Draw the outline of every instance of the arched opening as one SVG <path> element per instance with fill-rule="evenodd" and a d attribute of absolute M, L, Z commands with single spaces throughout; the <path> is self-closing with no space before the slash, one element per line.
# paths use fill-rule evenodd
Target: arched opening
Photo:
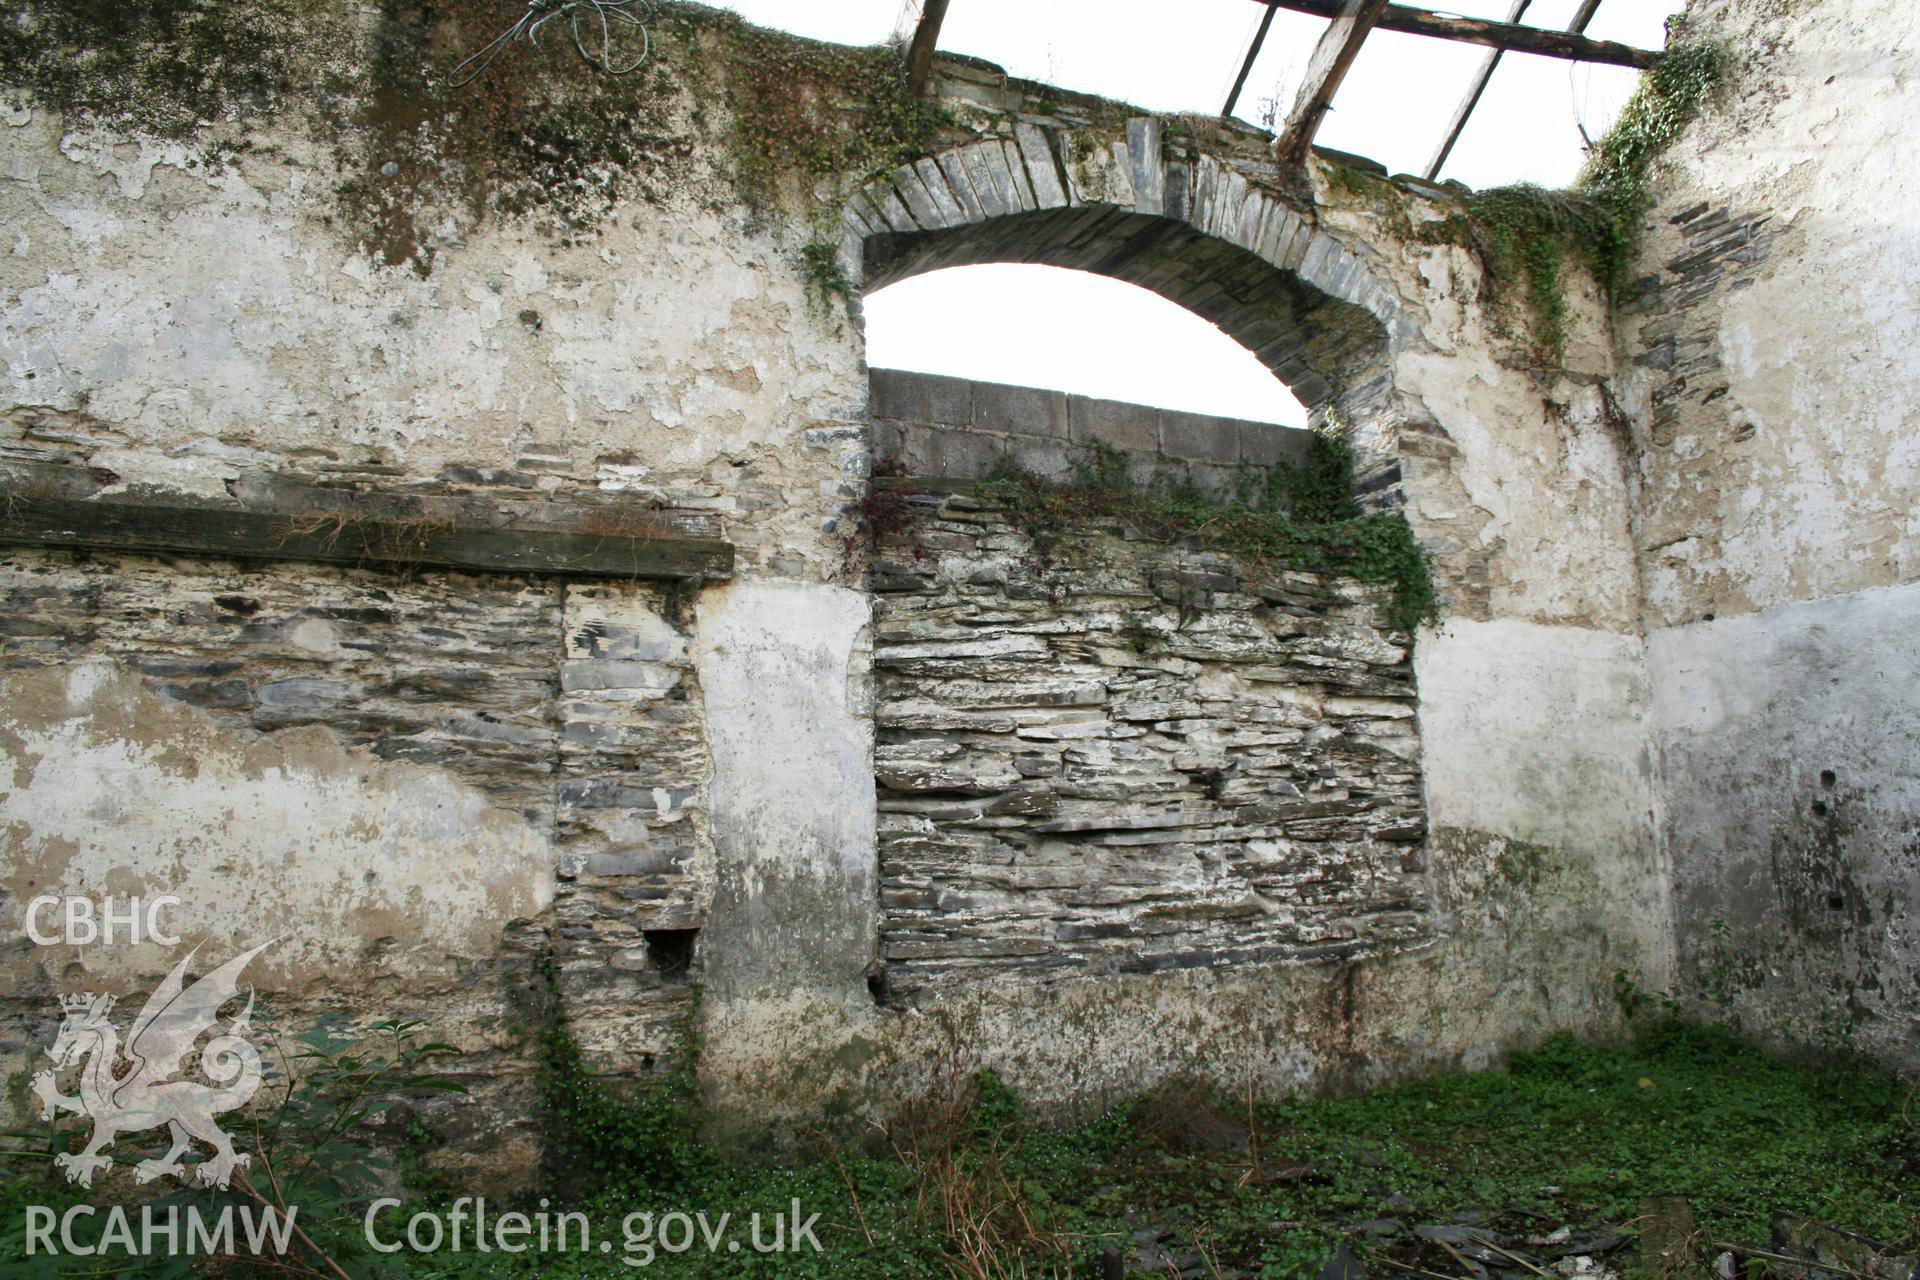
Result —
<path fill-rule="evenodd" d="M 1351 429 L 1358 492 L 1369 509 L 1399 505 L 1400 467 L 1392 453 L 1390 349 L 1410 336 L 1410 325 L 1394 295 L 1356 254 L 1319 226 L 1313 212 L 1274 186 L 1265 150 L 1227 145 L 1218 153 L 1193 150 L 1193 139 L 1162 138 L 1162 122 L 1141 116 L 1117 128 L 1062 130 L 1013 122 L 1009 136 L 986 137 L 902 168 L 862 189 L 844 209 L 842 265 L 866 294 L 941 268 L 986 264 L 1034 264 L 1075 269 L 1138 286 L 1207 320 L 1247 350 L 1299 399 L 1315 424 L 1337 422 Z M 1276 462 L 1228 447 L 1226 427 L 1207 427 L 1182 461 L 1217 468 Z M 983 441 L 967 440 L 968 452 L 905 459 L 922 474 L 977 475 Z M 1072 407 L 1055 404 L 1048 419 L 1004 429 L 1012 440 L 1073 430 L 1057 420 Z M 877 457 L 899 447 L 875 412 Z M 1253 433 L 1255 447 L 1272 451 L 1273 442 Z"/>
<path fill-rule="evenodd" d="M 1315 287 L 1299 271 L 1311 253 L 1326 259 L 1338 249 L 1275 200 L 1260 198 L 1262 226 L 1235 227 L 1253 249 L 1201 228 L 1182 216 L 1144 214 L 1113 205 L 1069 206 L 981 218 L 938 229 L 886 227 L 864 239 L 864 286 L 868 293 L 923 273 L 949 267 L 991 263 L 1033 263 L 1077 269 L 1137 285 L 1209 321 L 1251 352 L 1310 410 L 1324 410 L 1381 363 L 1386 340 L 1382 324 L 1368 309 Z M 865 200 L 906 207 L 904 196 L 869 192 Z M 1357 263 L 1335 267 L 1347 277 L 1358 277 Z M 951 185 L 945 168 L 922 162 Z"/>
<path fill-rule="evenodd" d="M 875 451 L 906 473 L 877 482 L 871 500 L 875 763 L 880 901 L 877 1000 L 907 1006 L 971 988 L 1040 993 L 1075 978 L 1351 960 L 1431 938 L 1423 863 L 1407 851 L 1426 836 L 1410 652 L 1403 631 L 1337 572 L 1243 561 L 1201 537 L 1162 536 L 1141 525 L 1142 487 L 1070 474 L 1074 451 L 1099 441 L 1208 491 L 1305 461 L 1308 431 L 947 378 L 908 378 L 875 369 L 871 404 Z M 1003 263 L 1066 267 L 1140 287 L 1216 326 L 1294 393 L 1316 423 L 1386 417 L 1390 300 L 1358 261 L 1276 194 L 1216 167 L 1159 162 L 1157 134 L 1143 126 L 1095 151 L 1030 130 L 909 167 L 862 195 L 850 216 L 868 294 L 947 268 Z M 1120 199 L 1091 200 L 1064 153 L 1111 154 L 1140 146 Z M 1039 478 L 994 471 L 1008 457 Z M 999 475 L 988 487 L 936 484 Z"/>
<path fill-rule="evenodd" d="M 1037 264 L 992 264 L 950 268 L 921 274 L 869 293 L 862 302 L 868 361 L 873 368 L 961 378 L 974 382 L 1038 388 L 1149 407 L 1290 427 L 1305 426 L 1308 411 L 1250 352 L 1201 317 L 1147 290 L 1111 277 Z"/>

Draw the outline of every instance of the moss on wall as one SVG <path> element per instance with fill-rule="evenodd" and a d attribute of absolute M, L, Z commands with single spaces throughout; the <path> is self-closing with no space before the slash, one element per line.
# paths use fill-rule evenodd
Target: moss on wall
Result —
<path fill-rule="evenodd" d="M 616 76 L 583 61 L 559 19 L 537 44 L 519 38 L 466 85 L 453 84 L 453 69 L 512 25 L 526 10 L 504 0 L 386 0 L 362 19 L 325 0 L 270 4 L 254 0 L 33 0 L 0 19 L 0 82 L 78 125 L 209 144 L 214 157 L 237 146 L 249 118 L 287 109 L 308 112 L 307 124 L 332 145 L 338 168 L 336 222 L 343 233 L 387 262 L 429 272 L 436 238 L 494 216 L 526 219 L 561 244 L 593 239 L 623 203 L 659 203 L 681 191 L 720 205 L 740 200 L 765 217 L 818 227 L 833 219 L 851 187 L 928 149 L 945 116 L 907 98 L 896 49 L 837 47 L 750 27 L 734 15 L 693 5 L 664 5 L 647 21 L 648 57 L 632 74 Z M 716 143 L 720 161 L 702 158 L 700 143 Z M 212 137 L 208 124 L 239 125 Z M 616 54 L 637 57 L 637 42 Z"/>
<path fill-rule="evenodd" d="M 808 179 L 840 188 L 849 177 L 856 186 L 928 151 L 946 118 L 937 107 L 908 97 L 898 50 L 887 46 L 853 48 L 813 42 L 750 26 L 728 14 L 712 19 L 710 56 L 688 66 L 689 83 L 703 121 L 717 103 L 725 118 L 713 124 L 725 145 L 734 185 L 749 204 L 765 211 L 797 196 L 799 213 L 820 226 L 839 214 L 839 199 L 807 190 Z M 787 179 L 798 180 L 795 190 L 782 189 Z"/>
<path fill-rule="evenodd" d="M 1649 172 L 1655 159 L 1697 112 L 1720 79 L 1724 58 L 1719 49 L 1705 44 L 1675 44 L 1643 79 L 1611 131 L 1597 144 L 1573 189 L 1555 192 L 1525 183 L 1473 193 L 1466 201 L 1467 227 L 1497 282 L 1524 286 L 1533 319 L 1532 333 L 1544 357 L 1557 362 L 1565 342 L 1564 266 L 1571 259 L 1586 267 L 1611 301 L 1629 287 L 1629 274 L 1641 237 L 1643 216 L 1652 202 L 1648 189 Z"/>
<path fill-rule="evenodd" d="M 475 223 L 490 214 L 530 218 L 540 231 L 564 244 L 592 238 L 617 204 L 630 199 L 658 200 L 683 177 L 693 147 L 676 122 L 677 88 L 671 54 L 686 47 L 681 28 L 649 31 L 655 48 L 634 74 L 615 77 L 583 63 L 564 34 L 552 34 L 539 46 L 522 40 L 505 49 L 470 84 L 450 84 L 451 69 L 511 24 L 515 14 L 488 0 L 384 0 L 352 96 L 335 101 L 325 115 L 341 162 L 340 195 L 349 230 L 391 264 L 411 260 L 421 273 L 429 269 L 428 241 L 435 212 L 453 208 Z"/>
<path fill-rule="evenodd" d="M 140 134 L 176 139 L 188 137 L 205 124 L 229 121 L 273 107 L 296 90 L 313 61 L 345 30 L 345 22 L 330 18 L 322 0 L 43 0 L 9 7 L 0 16 L 0 84 L 70 117 L 85 118 Z"/>

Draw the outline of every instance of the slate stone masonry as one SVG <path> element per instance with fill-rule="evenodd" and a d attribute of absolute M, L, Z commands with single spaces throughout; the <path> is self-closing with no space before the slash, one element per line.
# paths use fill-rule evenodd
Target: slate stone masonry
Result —
<path fill-rule="evenodd" d="M 1075 563 L 1036 577 L 1027 540 L 1005 517 L 964 494 L 914 498 L 913 528 L 881 549 L 875 600 L 875 715 L 883 910 L 884 999 L 899 1002 L 958 982 L 1023 981 L 1263 962 L 1329 961 L 1418 943 L 1430 936 L 1424 854 L 1426 831 L 1408 637 L 1383 629 L 1378 595 L 1347 580 L 1290 571 L 1247 578 L 1229 557 L 1133 539 L 1116 530 L 1090 532 Z"/>
<path fill-rule="evenodd" d="M 692 937 L 706 919 L 712 866 L 704 812 L 708 763 L 699 689 L 687 647 L 692 596 L 679 586 L 635 582 L 566 583 L 547 578 L 348 569 L 306 564 L 243 567 L 229 562 L 14 549 L 0 558 L 0 659 L 9 669 L 67 665 L 84 656 L 109 657 L 143 675 L 156 693 L 194 706 L 225 728 L 268 733 L 301 725 L 321 726 L 379 758 L 445 769 L 550 836 L 559 880 L 551 914 L 524 944 L 550 950 L 570 1024 L 597 1065 L 617 1074 L 643 1073 L 664 1063 L 673 1019 L 690 1007 L 700 958 Z"/>
<path fill-rule="evenodd" d="M 1671 447 L 1688 404 L 1710 405 L 1729 393 L 1720 336 L 1720 301 L 1725 293 L 1750 287 L 1764 266 L 1782 232 L 1768 213 L 1739 213 L 1701 203 L 1667 214 L 1666 221 L 1684 237 L 1686 251 L 1667 262 L 1663 272 L 1638 280 L 1629 309 L 1646 317 L 1640 334 L 1646 349 L 1634 362 L 1654 377 L 1647 442 L 1656 448 Z"/>

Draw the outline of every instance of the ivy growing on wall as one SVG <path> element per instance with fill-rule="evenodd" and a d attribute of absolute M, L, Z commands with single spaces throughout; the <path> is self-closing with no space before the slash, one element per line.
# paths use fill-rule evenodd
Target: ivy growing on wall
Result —
<path fill-rule="evenodd" d="M 1569 258 L 1584 264 L 1611 299 L 1625 291 L 1651 197 L 1648 185 L 1652 162 L 1698 111 L 1721 78 L 1725 57 L 1717 47 L 1703 44 L 1677 44 L 1646 74 L 1612 130 L 1599 142 L 1574 188 L 1557 192 L 1525 183 L 1472 193 L 1466 200 L 1466 226 L 1497 280 L 1522 285 L 1533 316 L 1533 337 L 1548 359 L 1558 360 L 1564 346 L 1567 308 L 1563 275 Z M 1444 223 L 1430 237 L 1453 234 Z"/>
<path fill-rule="evenodd" d="M 981 486 L 981 498 L 1006 511 L 1031 544 L 1032 568 L 1046 579 L 1078 556 L 1087 535 L 1100 526 L 1123 526 L 1158 542 L 1192 540 L 1240 558 L 1250 575 L 1284 569 L 1337 573 L 1390 588 L 1387 625 L 1410 633 L 1437 617 L 1437 602 L 1428 561 L 1400 514 L 1361 514 L 1352 498 L 1352 460 L 1347 442 L 1334 431 L 1322 431 L 1304 467 L 1280 465 L 1263 477 L 1246 470 L 1235 493 L 1218 499 L 1183 478 L 1162 474 L 1143 482 L 1134 477 L 1126 454 L 1096 441 L 1067 481 L 1048 481 L 1005 460 Z"/>
<path fill-rule="evenodd" d="M 1601 284 L 1616 293 L 1626 286 L 1643 216 L 1654 200 L 1647 184 L 1652 163 L 1697 113 L 1724 75 L 1726 59 L 1723 50 L 1710 44 L 1679 44 L 1670 49 L 1653 69 L 1648 71 L 1611 131 L 1597 145 L 1577 185 L 1604 208 L 1611 234 L 1595 245 L 1594 265 Z"/>
<path fill-rule="evenodd" d="M 380 0 L 363 30 L 332 0 L 28 0 L 0 14 L 0 79 L 38 106 L 130 134 L 197 141 L 212 155 L 243 146 L 247 118 L 276 110 L 303 110 L 339 165 L 337 219 L 345 233 L 390 263 L 409 261 L 424 275 L 449 212 L 470 225 L 493 215 L 525 219 L 560 244 L 592 240 L 625 208 L 688 194 L 718 207 L 738 199 L 772 223 L 800 228 L 804 240 L 821 244 L 857 184 L 931 149 L 944 113 L 907 95 L 897 49 L 847 49 L 750 27 L 734 14 L 693 5 L 660 3 L 646 24 L 650 55 L 631 75 L 614 76 L 583 63 L 565 35 L 508 44 L 470 83 L 456 84 L 452 71 L 526 12 L 519 0 Z M 840 292 L 815 256 L 800 265 L 829 297 Z M 716 163 L 696 145 L 702 137 L 719 145 Z M 622 63 L 641 46 L 616 49 Z"/>
<path fill-rule="evenodd" d="M 543 956 L 536 965 L 545 1022 L 538 1033 L 540 1081 L 547 1121 L 544 1180 L 551 1189 L 575 1201 L 613 1192 L 671 1195 L 709 1172 L 709 1154 L 699 1143 L 696 1132 L 696 1076 L 700 1047 L 694 1008 L 677 1018 L 665 1071 L 622 1092 L 589 1066 L 565 1016 L 553 960 Z"/>

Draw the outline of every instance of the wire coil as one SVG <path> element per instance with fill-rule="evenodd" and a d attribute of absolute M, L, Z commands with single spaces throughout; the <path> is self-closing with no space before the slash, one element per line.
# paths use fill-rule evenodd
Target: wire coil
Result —
<path fill-rule="evenodd" d="M 447 80 L 451 87 L 463 87 L 484 72 L 505 48 L 524 35 L 530 45 L 536 46 L 541 29 L 557 19 L 565 18 L 576 50 L 584 61 L 613 76 L 624 76 L 638 69 L 650 53 L 650 40 L 646 25 L 652 14 L 651 0 L 527 0 L 527 9 L 514 24 L 456 66 Z M 640 43 L 640 55 L 624 67 L 613 63 L 614 28 L 618 27 L 638 28 Z M 598 57 L 590 53 L 580 30 L 583 16 L 599 24 L 602 49 Z"/>

